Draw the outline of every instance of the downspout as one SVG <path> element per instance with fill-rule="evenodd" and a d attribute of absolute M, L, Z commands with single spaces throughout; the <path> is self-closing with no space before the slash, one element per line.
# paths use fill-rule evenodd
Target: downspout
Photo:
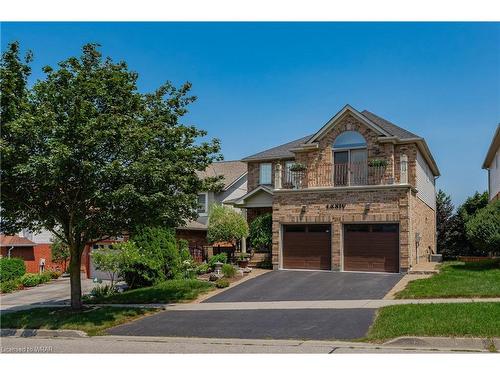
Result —
<path fill-rule="evenodd" d="M 8 250 L 8 258 L 11 258 L 11 252 L 14 248 L 14 246 L 11 246 Z"/>

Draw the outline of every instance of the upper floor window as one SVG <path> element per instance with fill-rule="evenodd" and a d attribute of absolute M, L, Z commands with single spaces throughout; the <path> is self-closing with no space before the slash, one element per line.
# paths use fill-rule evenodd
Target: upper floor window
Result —
<path fill-rule="evenodd" d="M 202 216 L 207 214 L 208 212 L 208 194 L 206 193 L 201 193 L 199 194 L 198 195 L 198 206 L 197 213 Z"/>
<path fill-rule="evenodd" d="M 364 148 L 367 146 L 365 138 L 358 132 L 354 131 L 346 131 L 337 136 L 334 142 L 333 147 L 335 149 L 344 148 L 342 149 L 359 148 Z"/>
<path fill-rule="evenodd" d="M 356 186 L 368 184 L 368 163 L 367 156 L 366 141 L 362 135 L 355 131 L 345 131 L 336 138 L 333 145 L 333 158 L 334 166 L 333 177 L 335 186 L 343 186 L 354 185 Z"/>
<path fill-rule="evenodd" d="M 272 184 L 272 163 L 261 163 L 260 165 L 259 178 L 259 183 L 262 185 L 268 185 Z"/>

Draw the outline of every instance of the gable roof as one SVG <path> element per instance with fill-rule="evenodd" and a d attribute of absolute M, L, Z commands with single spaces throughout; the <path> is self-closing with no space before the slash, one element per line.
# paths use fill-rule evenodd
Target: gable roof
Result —
<path fill-rule="evenodd" d="M 359 112 L 350 105 L 346 105 L 334 116 L 318 131 L 314 134 L 296 140 L 258 153 L 244 158 L 242 161 L 259 161 L 277 159 L 294 158 L 296 149 L 309 145 L 313 146 L 316 140 L 328 131 L 346 112 L 350 113 L 375 131 L 381 138 L 397 142 L 416 142 L 436 177 L 439 175 L 439 170 L 424 139 L 421 137 L 407 130 L 402 128 L 387 120 L 367 110 Z"/>
<path fill-rule="evenodd" d="M 490 166 L 497 151 L 499 150 L 500 146 L 500 122 L 497 126 L 496 130 L 491 143 L 487 152 L 482 168 L 487 170 Z"/>
<path fill-rule="evenodd" d="M 240 161 L 222 161 L 220 162 L 215 162 L 211 164 L 207 167 L 205 171 L 197 173 L 200 178 L 223 176 L 224 191 L 228 188 L 242 177 L 247 174 L 247 166 L 244 162 Z"/>
<path fill-rule="evenodd" d="M 366 110 L 362 110 L 361 114 L 375 123 L 382 128 L 388 133 L 392 136 L 395 136 L 402 140 L 408 139 L 421 138 L 418 136 L 411 132 L 396 125 L 391 122 L 372 113 Z"/>
<path fill-rule="evenodd" d="M 9 247 L 28 247 L 35 246 L 36 244 L 27 238 L 15 235 L 11 236 L 0 234 L 0 246 L 4 247 L 8 246 Z"/>
<path fill-rule="evenodd" d="M 290 151 L 291 150 L 301 146 L 304 143 L 313 135 L 309 135 L 298 139 L 276 147 L 263 151 L 247 157 L 243 158 L 242 161 L 265 160 L 277 159 L 294 158 L 295 154 Z"/>

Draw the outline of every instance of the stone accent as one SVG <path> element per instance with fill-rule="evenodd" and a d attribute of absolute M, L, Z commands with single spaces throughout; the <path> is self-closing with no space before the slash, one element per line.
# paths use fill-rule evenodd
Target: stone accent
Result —
<path fill-rule="evenodd" d="M 289 191 L 275 192 L 273 206 L 273 233 L 272 260 L 274 268 L 279 268 L 280 241 L 282 224 L 302 223 L 330 223 L 332 227 L 332 270 L 342 270 L 343 223 L 381 222 L 395 222 L 400 224 L 400 271 L 405 272 L 409 267 L 409 242 L 410 220 L 409 207 L 410 189 L 405 187 L 393 188 L 347 191 L 331 191 L 326 190 L 318 191 Z M 326 204 L 339 203 L 346 204 L 344 209 L 327 209 Z"/>
<path fill-rule="evenodd" d="M 412 191 L 410 198 L 410 220 L 411 224 L 410 235 L 410 244 L 411 264 L 412 266 L 423 262 L 429 262 L 429 255 L 436 253 L 436 215 L 434 210 L 425 203 Z M 416 240 L 416 234 L 419 233 L 420 239 L 418 246 Z"/>

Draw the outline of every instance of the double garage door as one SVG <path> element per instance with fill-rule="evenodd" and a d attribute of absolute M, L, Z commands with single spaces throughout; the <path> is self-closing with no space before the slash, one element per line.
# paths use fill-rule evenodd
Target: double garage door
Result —
<path fill-rule="evenodd" d="M 399 272 L 399 224 L 345 224 L 344 229 L 344 257 L 343 262 L 345 271 L 392 272 Z M 282 265 L 284 269 L 331 270 L 331 225 L 314 225 L 285 225 L 283 228 Z"/>

